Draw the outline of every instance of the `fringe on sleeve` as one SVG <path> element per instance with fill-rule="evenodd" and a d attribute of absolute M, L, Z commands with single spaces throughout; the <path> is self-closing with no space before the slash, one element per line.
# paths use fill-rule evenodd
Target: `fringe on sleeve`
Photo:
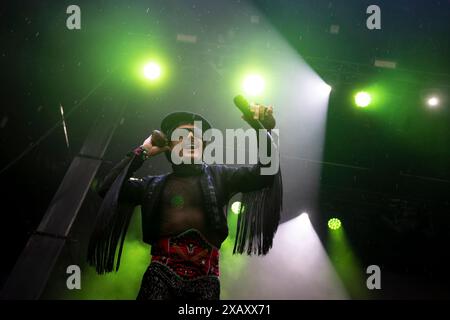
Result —
<path fill-rule="evenodd" d="M 263 189 L 246 193 L 243 192 L 240 210 L 237 223 L 237 228 L 233 254 L 241 254 L 245 252 L 249 255 L 255 254 L 260 255 L 266 255 L 272 246 L 274 237 L 279 223 L 283 197 L 281 170 L 280 168 L 278 172 L 274 177 L 272 185 Z"/>
<path fill-rule="evenodd" d="M 118 199 L 122 186 L 134 157 L 130 157 L 129 161 L 119 174 L 106 194 L 102 203 L 96 220 L 94 229 L 89 242 L 87 262 L 96 268 L 97 273 L 102 274 L 114 271 L 118 271 L 123 247 L 126 234 L 134 209 L 134 205 L 124 202 L 119 202 Z M 116 249 L 119 244 L 119 250 Z"/>

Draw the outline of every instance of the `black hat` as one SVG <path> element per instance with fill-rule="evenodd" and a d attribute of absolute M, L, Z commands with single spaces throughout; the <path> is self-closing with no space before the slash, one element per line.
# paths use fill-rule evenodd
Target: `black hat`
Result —
<path fill-rule="evenodd" d="M 174 112 L 169 114 L 162 120 L 161 125 L 161 130 L 168 138 L 174 129 L 181 125 L 186 124 L 192 124 L 196 121 L 202 121 L 202 131 L 205 131 L 211 128 L 211 125 L 205 118 L 198 114 L 187 112 L 180 111 L 178 112 Z"/>

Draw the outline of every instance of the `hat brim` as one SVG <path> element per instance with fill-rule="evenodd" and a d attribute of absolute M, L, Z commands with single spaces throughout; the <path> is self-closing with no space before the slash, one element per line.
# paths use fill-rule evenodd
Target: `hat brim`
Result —
<path fill-rule="evenodd" d="M 210 123 L 202 116 L 198 114 L 187 112 L 180 111 L 171 113 L 164 117 L 161 123 L 161 130 L 166 136 L 170 136 L 173 130 L 181 125 L 188 124 L 192 124 L 196 121 L 202 121 L 202 131 L 206 131 L 212 127 Z"/>

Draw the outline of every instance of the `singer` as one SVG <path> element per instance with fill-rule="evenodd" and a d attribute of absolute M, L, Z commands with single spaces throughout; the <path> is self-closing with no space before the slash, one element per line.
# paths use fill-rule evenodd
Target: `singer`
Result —
<path fill-rule="evenodd" d="M 155 131 L 138 147 L 132 151 L 103 178 L 97 189 L 103 200 L 89 244 L 88 262 L 95 267 L 99 274 L 118 270 L 126 232 L 134 207 L 140 205 L 142 214 L 143 241 L 151 245 L 151 262 L 143 277 L 137 300 L 162 300 L 175 299 L 220 300 L 219 261 L 219 250 L 228 233 L 227 220 L 227 205 L 233 194 L 242 193 L 242 205 L 237 224 L 237 233 L 233 253 L 265 255 L 272 246 L 273 238 L 278 226 L 282 204 L 282 185 L 280 169 L 273 175 L 262 175 L 260 171 L 266 165 L 259 162 L 251 167 L 228 167 L 224 165 L 208 165 L 201 161 L 204 147 L 207 142 L 195 135 L 194 121 L 200 121 L 205 131 L 212 126 L 202 115 L 187 112 L 176 112 L 166 116 L 161 123 L 161 131 Z M 173 172 L 164 175 L 136 178 L 132 175 L 146 160 L 160 153 L 165 153 L 167 159 L 172 165 Z M 276 126 L 271 107 L 259 106 L 249 109 L 242 118 L 254 128 L 264 127 L 269 131 Z M 170 150 L 182 143 L 181 156 L 196 160 L 189 163 L 173 164 Z M 188 135 L 177 141 L 166 140 L 176 128 L 190 131 Z M 269 149 L 272 141 L 266 137 Z"/>

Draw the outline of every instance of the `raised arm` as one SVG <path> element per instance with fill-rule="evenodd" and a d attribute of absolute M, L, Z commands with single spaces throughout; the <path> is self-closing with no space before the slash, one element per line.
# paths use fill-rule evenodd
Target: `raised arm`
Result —
<path fill-rule="evenodd" d="M 159 147 L 152 144 L 152 136 L 153 134 L 154 140 L 159 139 L 159 132 L 154 132 L 154 133 L 147 138 L 141 146 L 131 151 L 117 164 L 111 170 L 103 179 L 101 179 L 97 187 L 97 192 L 103 199 L 116 180 L 122 178 L 123 183 L 122 183 L 118 201 L 125 201 L 129 203 L 138 205 L 145 192 L 148 178 L 137 178 L 133 177 L 135 172 L 140 168 L 145 160 L 150 157 L 158 154 L 167 150 L 168 147 Z"/>
<path fill-rule="evenodd" d="M 268 108 L 261 106 L 257 106 L 257 110 L 252 108 L 253 118 L 249 119 L 243 117 L 254 129 L 259 128 L 261 123 L 267 130 L 266 134 L 257 137 L 266 140 L 268 153 L 276 157 L 270 157 L 270 162 L 262 161 L 260 153 L 258 156 L 258 163 L 251 167 L 232 168 L 224 167 L 221 175 L 224 181 L 228 199 L 236 193 L 242 192 L 240 211 L 237 223 L 236 236 L 233 253 L 262 254 L 266 254 L 272 246 L 274 236 L 279 223 L 283 197 L 281 173 L 279 166 L 278 146 L 274 145 L 269 132 L 275 127 L 275 121 L 272 115 L 272 108 Z M 274 160 L 276 161 L 274 168 L 266 168 L 272 165 Z M 257 119 L 260 123 L 255 123 Z M 267 171 L 263 169 L 272 169 Z"/>
<path fill-rule="evenodd" d="M 258 126 L 254 121 L 258 119 L 267 130 L 265 133 L 261 131 L 261 137 L 258 131 L 257 132 L 258 150 L 260 147 L 260 143 L 266 143 L 266 154 L 270 159 L 274 159 L 275 164 L 267 161 L 261 161 L 258 151 L 258 163 L 252 166 L 242 167 L 233 167 L 223 166 L 222 171 L 222 175 L 226 184 L 225 187 L 229 196 L 230 197 L 239 192 L 249 192 L 258 190 L 272 186 L 276 174 L 279 174 L 279 158 L 277 153 L 278 149 L 273 143 L 271 132 L 275 125 L 275 120 L 273 116 L 273 108 L 257 105 L 252 110 L 254 117 L 249 119 L 243 116 L 244 120 L 256 129 Z M 275 169 L 270 172 L 269 167 L 274 165 Z"/>
<path fill-rule="evenodd" d="M 99 186 L 98 191 L 104 198 L 96 219 L 95 226 L 90 238 L 88 249 L 87 259 L 89 264 L 95 267 L 99 274 L 112 271 L 119 268 L 121 255 L 127 229 L 135 206 L 139 204 L 143 198 L 149 177 L 138 179 L 131 177 L 134 173 L 142 164 L 146 158 L 168 150 L 165 146 L 159 147 L 155 145 L 155 131 L 150 137 L 146 139 L 142 145 L 128 154 L 126 158 L 122 159 L 103 180 Z"/>

